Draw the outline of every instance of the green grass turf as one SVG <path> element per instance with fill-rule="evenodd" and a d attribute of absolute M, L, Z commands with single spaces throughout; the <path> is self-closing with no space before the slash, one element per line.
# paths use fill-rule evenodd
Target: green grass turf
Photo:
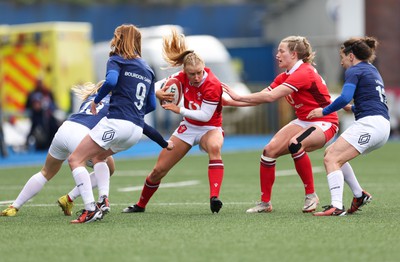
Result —
<path fill-rule="evenodd" d="M 268 214 L 246 214 L 245 210 L 259 201 L 259 158 L 262 146 L 259 151 L 224 154 L 225 174 L 221 195 L 224 205 L 219 214 L 211 214 L 209 209 L 207 167 L 208 160 L 205 154 L 185 157 L 163 180 L 163 184 L 190 181 L 195 181 L 194 185 L 166 188 L 160 188 L 148 205 L 145 213 L 133 214 L 119 213 L 123 208 L 137 201 L 140 191 L 123 192 L 118 189 L 129 187 L 142 187 L 146 175 L 155 163 L 155 159 L 117 160 L 117 170 L 111 181 L 110 193 L 111 211 L 102 221 L 72 226 L 69 221 L 77 217 L 64 217 L 55 203 L 59 196 L 68 192 L 74 183 L 67 166 L 65 164 L 59 174 L 31 201 L 23 206 L 16 217 L 0 217 L 0 261 L 130 261 L 325 261 L 397 261 L 400 254 L 399 191 L 399 154 L 400 144 L 392 142 L 366 156 L 359 157 L 351 162 L 362 186 L 373 195 L 373 201 L 356 214 L 344 217 L 315 217 L 301 212 L 304 194 L 298 175 L 277 176 L 274 187 L 272 200 L 274 211 Z M 0 169 L 0 201 L 15 199 L 24 184 L 40 167 Z M 323 169 L 323 149 L 309 154 L 315 168 L 315 186 L 322 205 L 331 203 L 325 173 Z M 295 169 L 290 157 L 285 156 L 277 160 L 277 172 Z M 353 198 L 350 190 L 346 187 L 344 197 L 346 209 Z M 79 198 L 75 207 L 76 212 L 84 206 Z M 0 209 L 6 208 L 7 204 L 1 204 Z"/>

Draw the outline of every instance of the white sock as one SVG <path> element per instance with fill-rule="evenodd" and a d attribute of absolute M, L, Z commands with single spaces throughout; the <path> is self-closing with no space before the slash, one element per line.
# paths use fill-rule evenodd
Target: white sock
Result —
<path fill-rule="evenodd" d="M 12 206 L 18 209 L 19 209 L 29 200 L 34 197 L 37 193 L 41 191 L 44 186 L 47 182 L 47 179 L 43 176 L 41 172 L 39 172 L 34 175 L 28 180 L 23 188 L 17 198 L 13 203 Z"/>
<path fill-rule="evenodd" d="M 75 186 L 68 194 L 69 198 L 73 201 L 80 196 L 80 193 L 78 187 Z M 97 181 L 95 175 L 94 177 L 94 172 L 89 173 L 90 177 L 92 188 L 93 189 L 97 187 Z"/>
<path fill-rule="evenodd" d="M 108 198 L 109 193 L 110 175 L 110 171 L 106 163 L 107 162 L 99 162 L 94 165 L 94 176 L 96 177 L 98 189 L 99 198 L 99 202 L 101 196 L 106 195 Z"/>
<path fill-rule="evenodd" d="M 354 197 L 361 197 L 362 195 L 362 188 L 359 183 L 351 166 L 347 161 L 341 168 L 342 171 L 344 176 L 344 181 L 348 184 L 351 189 L 353 193 Z"/>
<path fill-rule="evenodd" d="M 94 211 L 95 209 L 95 204 L 91 183 L 89 173 L 86 169 L 85 167 L 77 167 L 72 171 L 73 177 L 78 188 L 83 201 L 85 206 L 85 209 L 89 211 Z"/>
<path fill-rule="evenodd" d="M 340 209 L 344 208 L 343 207 L 343 195 L 344 179 L 343 174 L 341 170 L 336 170 L 327 175 L 328 183 L 331 195 L 331 205 Z"/>

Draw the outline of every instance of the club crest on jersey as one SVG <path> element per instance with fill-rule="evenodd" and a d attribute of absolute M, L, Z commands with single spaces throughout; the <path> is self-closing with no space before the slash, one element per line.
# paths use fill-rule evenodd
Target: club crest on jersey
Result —
<path fill-rule="evenodd" d="M 187 86 L 185 89 L 185 93 L 186 93 L 190 90 L 189 89 Z"/>
<path fill-rule="evenodd" d="M 185 132 L 187 129 L 186 125 L 181 125 L 180 127 L 179 125 L 178 132 L 179 134 L 180 132 L 180 134 Z"/>
<path fill-rule="evenodd" d="M 358 144 L 362 145 L 366 144 L 370 141 L 371 135 L 367 133 L 368 134 L 364 134 L 359 137 Z"/>
<path fill-rule="evenodd" d="M 109 130 L 107 132 L 106 130 L 103 134 L 102 139 L 105 143 L 106 142 L 110 141 L 114 138 L 115 132 L 114 130 Z"/>
<path fill-rule="evenodd" d="M 199 92 L 197 92 L 197 100 L 202 100 L 202 94 Z"/>

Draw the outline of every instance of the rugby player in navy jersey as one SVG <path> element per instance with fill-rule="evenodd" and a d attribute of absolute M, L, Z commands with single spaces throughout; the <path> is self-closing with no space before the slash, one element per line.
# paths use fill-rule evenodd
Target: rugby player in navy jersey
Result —
<path fill-rule="evenodd" d="M 73 114 L 61 125 L 52 141 L 45 163 L 41 170 L 29 179 L 12 205 L 2 211 L 1 216 L 15 216 L 21 207 L 29 200 L 42 190 L 45 184 L 57 174 L 61 167 L 64 161 L 74 150 L 89 131 L 92 128 L 108 113 L 110 94 L 103 98 L 97 109 L 98 113 L 94 115 L 90 111 L 90 104 L 96 95 L 96 93 L 104 81 L 101 81 L 96 85 L 88 83 L 74 87 L 73 90 L 77 96 L 81 98 L 83 101 L 78 112 Z M 79 196 L 79 191 L 76 187 L 67 195 L 63 196 L 58 199 L 58 203 L 63 210 L 65 215 L 70 216 L 73 205 L 73 200 Z M 165 141 L 161 135 L 153 128 L 145 123 L 143 131 L 144 134 L 164 148 L 173 149 L 173 144 L 169 141 Z M 107 158 L 107 167 L 101 167 L 106 162 L 101 162 L 95 167 L 97 172 L 105 171 L 112 175 L 115 169 L 113 157 L 111 156 Z M 90 175 L 92 187 L 97 187 L 98 184 L 95 171 Z M 105 203 L 101 201 L 104 192 L 99 191 L 99 200 L 98 205 L 104 209 L 110 206 L 104 206 Z"/>
<path fill-rule="evenodd" d="M 144 115 L 156 109 L 156 100 L 154 90 L 154 83 L 155 77 L 154 73 L 147 63 L 141 57 L 141 34 L 138 28 L 131 24 L 123 24 L 115 29 L 113 38 L 110 43 L 111 50 L 107 65 L 105 81 L 95 98 L 91 103 L 91 112 L 96 115 L 96 107 L 107 94 L 111 92 L 109 111 L 108 115 L 102 118 L 99 122 L 82 141 L 68 159 L 74 179 L 84 203 L 84 209 L 77 219 L 71 221 L 71 223 L 85 223 L 98 220 L 103 217 L 102 210 L 95 204 L 89 173 L 85 167 L 86 161 L 92 159 L 94 166 L 100 162 L 104 162 L 106 158 L 114 154 L 128 149 L 136 144 L 142 136 L 144 123 Z M 104 188 L 109 187 L 109 175 L 104 172 L 101 181 Z M 100 189 L 100 180 L 98 185 Z"/>
<path fill-rule="evenodd" d="M 90 102 L 94 99 L 95 94 L 102 84 L 103 80 L 96 85 L 89 83 L 73 88 L 74 92 L 83 99 L 79 112 L 71 115 L 60 127 L 54 137 L 50 146 L 44 165 L 41 170 L 30 178 L 25 185 L 15 201 L 6 209 L 2 211 L 1 216 L 15 216 L 20 208 L 30 199 L 40 192 L 46 183 L 56 175 L 60 169 L 63 163 L 93 127 L 107 114 L 109 105 L 110 95 L 105 96 L 102 100 L 102 104 L 96 110 L 99 112 L 94 116 L 90 111 Z M 112 174 L 115 168 L 113 158 L 109 157 L 107 160 L 97 165 L 95 171 L 107 170 L 107 174 Z"/>
<path fill-rule="evenodd" d="M 331 205 L 326 206 L 324 211 L 314 213 L 315 216 L 342 216 L 346 214 L 343 204 L 343 193 L 344 181 L 348 184 L 352 191 L 354 196 L 347 213 L 351 214 L 359 210 L 364 205 L 372 200 L 372 196 L 361 187 L 349 163 L 347 162 L 362 154 L 366 154 L 383 146 L 388 140 L 390 133 L 390 121 L 383 80 L 379 72 L 375 66 L 371 64 L 376 57 L 375 53 L 378 43 L 376 39 L 372 37 L 365 37 L 361 38 L 351 38 L 344 42 L 340 49 L 341 65 L 346 69 L 343 87 L 341 94 L 333 103 L 326 107 L 312 110 L 307 117 L 311 119 L 331 114 L 343 108 L 354 113 L 355 121 L 349 128 L 342 133 L 338 139 L 325 150 L 324 162 L 331 196 Z M 349 104 L 352 99 L 354 104 L 351 107 Z"/>

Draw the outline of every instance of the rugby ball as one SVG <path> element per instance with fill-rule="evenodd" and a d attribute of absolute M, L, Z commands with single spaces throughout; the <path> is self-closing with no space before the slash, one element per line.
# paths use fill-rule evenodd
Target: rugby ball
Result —
<path fill-rule="evenodd" d="M 177 105 L 180 103 L 182 96 L 182 87 L 181 82 L 177 79 L 172 77 L 167 79 L 162 89 L 167 93 L 173 93 L 174 95 L 174 97 L 172 101 L 166 100 L 162 101 L 163 105 L 165 103 L 172 103 L 176 105 Z"/>

